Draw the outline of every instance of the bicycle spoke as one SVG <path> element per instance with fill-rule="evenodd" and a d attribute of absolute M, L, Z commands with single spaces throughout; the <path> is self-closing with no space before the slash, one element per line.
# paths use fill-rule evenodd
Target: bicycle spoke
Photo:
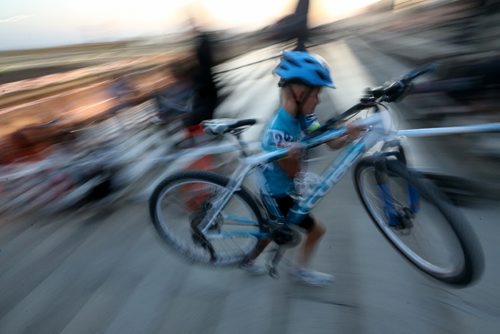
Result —
<path fill-rule="evenodd" d="M 407 180 L 396 175 L 385 174 L 386 186 L 384 194 L 380 189 L 375 179 L 375 166 L 363 168 L 359 175 L 359 191 L 374 220 L 382 231 L 400 251 L 417 264 L 439 275 L 450 274 L 461 270 L 464 265 L 464 258 L 461 248 L 460 242 L 455 235 L 454 231 L 439 209 L 435 208 L 435 203 L 429 202 L 428 198 L 421 196 L 419 200 L 419 210 L 414 214 L 410 214 L 411 200 L 409 193 L 410 188 Z M 395 211 L 393 215 L 399 225 L 391 226 L 387 209 L 388 202 L 392 205 Z"/>
<path fill-rule="evenodd" d="M 221 263 L 230 263 L 242 258 L 256 245 L 258 233 L 261 229 L 259 222 L 253 210 L 245 200 L 237 194 L 233 195 L 223 208 L 214 210 L 228 192 L 226 188 L 211 181 L 200 179 L 187 179 L 175 182 L 164 189 L 158 196 L 155 207 L 157 222 L 157 227 L 164 235 L 169 237 L 168 241 L 177 249 L 189 257 L 198 261 L 205 262 L 211 262 L 211 248 L 215 253 L 216 261 Z M 202 232 L 198 226 L 205 221 L 213 222 Z M 210 212 L 217 213 L 214 219 L 206 217 Z"/>

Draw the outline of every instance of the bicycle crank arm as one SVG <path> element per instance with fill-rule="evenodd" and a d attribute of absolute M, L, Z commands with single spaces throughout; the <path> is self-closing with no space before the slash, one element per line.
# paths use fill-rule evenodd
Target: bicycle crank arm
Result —
<path fill-rule="evenodd" d="M 278 246 L 273 250 L 274 254 L 269 263 L 268 268 L 269 266 L 269 270 L 268 272 L 271 277 L 276 279 L 279 278 L 279 274 L 277 268 L 277 267 L 279 263 L 283 257 L 285 250 L 286 249 L 282 246 Z"/>

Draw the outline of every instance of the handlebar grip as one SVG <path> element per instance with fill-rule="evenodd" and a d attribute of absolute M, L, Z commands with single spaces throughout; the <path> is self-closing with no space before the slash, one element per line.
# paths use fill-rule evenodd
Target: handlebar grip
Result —
<path fill-rule="evenodd" d="M 412 80 L 426 73 L 431 72 L 436 70 L 437 66 L 436 64 L 430 64 L 409 72 L 400 79 L 390 83 L 390 84 L 373 88 L 368 88 L 364 91 L 376 99 L 383 98 L 382 100 L 386 102 L 393 102 L 399 99 L 405 92 Z"/>
<path fill-rule="evenodd" d="M 401 80 L 404 84 L 408 84 L 409 83 L 418 77 L 426 73 L 434 71 L 438 68 L 436 64 L 430 64 L 411 71 L 404 76 Z"/>
<path fill-rule="evenodd" d="M 435 70 L 437 66 L 434 64 L 430 64 L 423 67 L 411 71 L 405 75 L 399 80 L 393 82 L 388 86 L 384 87 L 383 92 L 385 96 L 385 102 L 393 102 L 401 99 L 404 95 L 413 80 L 422 75 Z"/>
<path fill-rule="evenodd" d="M 402 96 L 406 89 L 407 89 L 408 85 L 401 81 L 395 81 L 390 85 L 386 88 L 384 90 L 385 99 L 384 100 L 388 102 L 392 102 L 395 101 Z"/>
<path fill-rule="evenodd" d="M 372 88 L 368 88 L 367 87 L 366 92 L 371 95 L 376 99 L 380 98 L 383 94 L 384 96 L 384 88 L 383 86 L 379 86 L 379 87 Z"/>

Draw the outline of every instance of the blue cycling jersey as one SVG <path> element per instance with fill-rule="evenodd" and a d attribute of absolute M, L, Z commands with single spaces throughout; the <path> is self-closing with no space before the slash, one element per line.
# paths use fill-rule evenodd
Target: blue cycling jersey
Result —
<path fill-rule="evenodd" d="M 303 117 L 299 118 L 294 117 L 287 112 L 282 106 L 264 132 L 262 143 L 262 148 L 266 151 L 272 151 L 282 147 L 288 146 L 294 142 L 300 141 L 305 134 L 306 125 L 304 121 Z M 294 190 L 294 184 L 293 179 L 288 176 L 282 169 L 277 162 L 271 162 L 265 166 L 263 172 L 266 182 L 265 186 L 268 193 L 275 197 L 285 196 Z"/>

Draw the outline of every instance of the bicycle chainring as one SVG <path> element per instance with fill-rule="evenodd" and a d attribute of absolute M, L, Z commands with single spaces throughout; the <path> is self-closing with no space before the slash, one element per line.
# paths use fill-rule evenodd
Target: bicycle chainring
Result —
<path fill-rule="evenodd" d="M 285 245 L 289 247 L 293 247 L 299 244 L 301 239 L 300 234 L 297 230 L 293 229 L 286 225 L 284 225 L 273 230 L 271 233 L 272 240 L 277 244 L 281 246 Z"/>

